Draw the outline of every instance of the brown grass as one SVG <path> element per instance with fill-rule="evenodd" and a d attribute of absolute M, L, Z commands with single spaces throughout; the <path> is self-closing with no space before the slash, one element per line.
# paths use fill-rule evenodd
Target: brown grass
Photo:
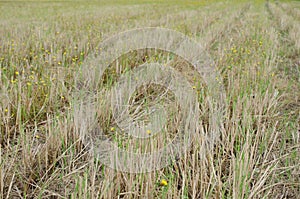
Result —
<path fill-rule="evenodd" d="M 174 1 L 170 4 L 158 1 L 125 1 L 119 0 L 115 2 L 24 2 L 0 2 L 0 153 L 0 198 L 299 198 L 300 192 L 299 176 L 300 172 L 300 133 L 299 123 L 300 119 L 299 50 L 300 45 L 299 28 L 299 2 L 272 2 L 254 1 L 249 3 L 238 1 L 225 2 L 207 1 L 203 2 L 185 1 Z M 130 113 L 141 121 L 147 121 L 149 114 L 145 109 L 161 104 L 168 107 L 169 112 L 165 134 L 146 142 L 140 142 L 122 135 L 112 116 L 109 103 L 104 96 L 127 70 L 132 70 L 142 63 L 154 62 L 167 63 L 186 79 L 194 88 L 200 107 L 200 119 L 190 147 L 179 160 L 175 161 L 167 167 L 152 172 L 137 174 L 120 172 L 104 166 L 83 139 L 85 135 L 99 132 L 100 125 L 104 133 L 120 147 L 126 148 L 130 146 L 141 151 L 146 151 L 165 146 L 167 140 L 173 139 L 177 135 L 180 109 L 173 94 L 160 86 L 154 84 L 139 88 L 131 98 Z M 151 50 L 134 51 L 112 63 L 111 68 L 104 73 L 103 81 L 89 84 L 96 74 L 93 68 L 84 68 L 85 58 L 99 52 L 98 46 L 100 42 L 114 34 L 129 29 L 148 26 L 165 27 L 179 31 L 194 39 L 206 48 L 222 76 L 226 95 L 223 121 L 214 142 L 210 142 L 210 131 L 215 126 L 210 122 L 211 100 L 208 90 L 200 75 L 195 73 L 191 65 L 181 58 L 166 52 Z M 77 95 L 81 88 L 90 88 L 88 97 Z M 167 186 L 160 186 L 161 179 L 169 181 Z M 90 99 L 93 103 L 81 109 Z M 89 79 L 83 74 L 90 74 Z"/>

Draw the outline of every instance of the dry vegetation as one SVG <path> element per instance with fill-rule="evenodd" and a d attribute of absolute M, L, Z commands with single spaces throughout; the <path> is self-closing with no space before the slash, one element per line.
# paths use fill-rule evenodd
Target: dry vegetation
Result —
<path fill-rule="evenodd" d="M 300 198 L 300 130 L 299 126 L 300 114 L 300 2 L 254 1 L 249 2 L 237 1 L 148 1 L 126 0 L 108 1 L 87 1 L 68 2 L 50 1 L 28 2 L 0 2 L 0 185 L 0 198 Z M 209 98 L 199 76 L 194 74 L 190 65 L 178 57 L 170 60 L 170 53 L 148 50 L 134 51 L 129 55 L 118 59 L 124 68 L 118 68 L 118 62 L 113 63 L 110 69 L 106 71 L 102 82 L 94 84 L 92 89 L 100 106 L 97 106 L 98 125 L 122 148 L 135 141 L 114 134 L 119 130 L 113 120 L 100 91 L 110 89 L 113 82 L 117 82 L 120 75 L 144 62 L 169 61 L 169 65 L 185 76 L 197 92 L 198 99 L 202 113 L 199 123 L 201 127 L 190 149 L 183 157 L 166 168 L 149 173 L 135 174 L 118 172 L 101 164 L 82 140 L 83 116 L 74 111 L 76 104 L 75 94 L 85 81 L 79 74 L 84 74 L 88 71 L 84 66 L 85 59 L 92 54 L 97 54 L 100 42 L 116 33 L 133 28 L 150 26 L 170 28 L 184 33 L 198 42 L 209 52 L 222 76 L 226 92 L 226 106 L 223 111 L 225 115 L 220 134 L 213 147 L 202 150 L 205 145 L 200 135 L 209 134 L 211 127 L 209 120 Z M 133 95 L 131 113 L 138 107 L 154 106 L 153 100 L 166 103 L 175 109 L 177 105 L 173 103 L 174 96 L 157 85 L 150 85 L 146 88 L 141 88 Z M 168 118 L 167 137 L 171 138 L 178 132 L 174 123 L 178 118 Z M 155 140 L 160 147 L 164 146 L 164 141 L 160 138 Z M 168 181 L 167 185 L 159 185 L 162 179 Z"/>

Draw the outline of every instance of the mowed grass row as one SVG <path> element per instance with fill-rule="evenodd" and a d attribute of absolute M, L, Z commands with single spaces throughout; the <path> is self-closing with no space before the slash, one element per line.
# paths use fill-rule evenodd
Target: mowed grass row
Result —
<path fill-rule="evenodd" d="M 297 23 L 299 23 L 299 2 L 273 2 L 255 1 L 251 2 L 233 1 L 229 2 L 213 1 L 124 1 L 119 0 L 111 2 L 102 1 L 86 2 L 0 2 L 0 68 L 0 119 L 1 143 L 0 198 L 186 198 L 297 198 L 300 194 L 299 171 L 300 173 L 300 148 L 299 121 L 300 107 L 299 36 Z M 124 148 L 135 142 L 131 139 L 117 136 L 119 129 L 111 119 L 111 112 L 106 106 L 101 90 L 108 90 L 112 87 L 108 82 L 116 82 L 123 73 L 144 62 L 154 62 L 167 63 L 185 76 L 196 91 L 202 112 L 199 131 L 194 137 L 193 145 L 180 160 L 163 169 L 153 172 L 141 174 L 122 173 L 108 168 L 95 158 L 82 141 L 80 125 L 84 125 L 82 115 L 74 112 L 75 101 L 74 93 L 78 91 L 80 84 L 90 79 L 82 79 L 81 74 L 93 73 L 93 69 L 85 67 L 84 60 L 92 54 L 97 54 L 100 42 L 119 32 L 134 28 L 147 26 L 164 27 L 179 31 L 194 39 L 206 48 L 223 78 L 220 83 L 224 85 L 226 92 L 226 105 L 223 110 L 225 115 L 220 132 L 212 148 L 206 148 L 204 135 L 208 136 L 212 127 L 209 121 L 209 106 L 210 100 L 200 76 L 195 75 L 188 63 L 178 57 L 159 51 L 147 51 L 133 52 L 131 56 L 122 57 L 107 70 L 103 82 L 94 85 L 93 90 L 96 95 L 98 124 L 117 145 Z M 135 94 L 135 101 L 131 109 L 141 106 L 146 109 L 151 106 L 151 99 L 161 99 L 160 103 L 169 103 L 172 110 L 177 107 L 170 102 L 176 99 L 170 94 L 165 95 L 163 89 L 154 85 L 148 87 L 148 92 L 142 89 Z M 168 140 L 177 133 L 175 122 L 178 118 L 172 116 L 168 121 Z M 156 138 L 157 145 L 165 145 L 164 141 Z M 162 179 L 167 181 L 168 185 L 159 185 Z M 137 142 L 137 146 L 143 148 L 142 143 Z"/>

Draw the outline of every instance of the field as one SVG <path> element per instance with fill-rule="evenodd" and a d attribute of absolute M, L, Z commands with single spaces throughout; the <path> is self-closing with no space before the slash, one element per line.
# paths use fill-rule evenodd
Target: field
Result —
<path fill-rule="evenodd" d="M 0 198 L 214 198 L 300 198 L 300 9 L 300 1 L 225 1 L 209 0 L 197 1 L 163 0 L 61 1 L 22 1 L 0 1 Z M 181 90 L 181 95 L 195 94 L 199 115 L 192 131 L 192 142 L 180 157 L 163 168 L 147 172 L 125 172 L 111 168 L 101 160 L 86 137 L 96 139 L 99 131 L 119 147 L 141 153 L 152 152 L 167 145 L 182 131 L 178 124 L 187 117 L 175 94 L 161 85 L 154 83 L 137 87 L 134 92 L 119 87 L 121 77 L 136 69 L 139 64 L 156 62 L 176 72 L 175 81 L 186 80 L 191 87 Z M 112 61 L 99 78 L 97 64 L 87 66 L 88 60 L 99 57 L 102 51 L 101 43 L 124 31 L 147 27 L 160 27 L 180 32 L 199 44 L 212 61 L 205 67 L 221 75 L 214 80 L 225 90 L 222 106 L 214 106 L 214 100 L 207 82 L 184 57 L 159 49 L 134 49 Z M 148 123 L 152 116 L 149 110 L 155 107 L 164 107 L 169 111 L 164 117 L 167 123 L 163 128 L 162 133 L 150 139 L 135 139 L 119 132 L 124 132 L 112 112 L 119 111 L 117 115 L 123 116 L 122 110 L 114 109 L 108 93 L 115 87 L 123 92 L 132 94 L 128 99 L 128 117 L 135 121 Z M 213 113 L 220 113 L 218 121 L 211 118 Z M 190 49 L 186 54 L 195 53 Z M 137 76 L 136 81 L 145 77 Z M 134 160 L 129 166 L 134 168 Z"/>

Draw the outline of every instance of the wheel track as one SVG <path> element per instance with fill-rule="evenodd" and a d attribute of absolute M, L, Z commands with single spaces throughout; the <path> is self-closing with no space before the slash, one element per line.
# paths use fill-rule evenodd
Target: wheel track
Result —
<path fill-rule="evenodd" d="M 281 3 L 281 4 L 277 2 L 276 5 L 282 9 L 285 13 L 290 13 L 291 17 L 292 15 L 295 20 L 300 20 L 300 9 L 296 7 L 291 7 L 290 8 L 291 4 Z"/>
<path fill-rule="evenodd" d="M 280 59 L 276 62 L 279 64 L 278 69 L 281 70 L 285 71 L 284 74 L 284 78 L 288 78 L 291 83 L 295 84 L 295 83 L 299 85 L 300 79 L 300 54 L 299 45 L 297 49 L 295 42 L 290 38 L 291 36 L 289 32 L 291 30 L 288 28 L 284 29 L 281 25 L 281 19 L 280 15 L 282 12 L 277 15 L 276 15 L 274 11 L 272 12 L 271 8 L 277 8 L 273 5 L 269 3 L 267 3 L 265 9 L 266 7 L 267 13 L 268 13 L 270 22 L 273 23 L 274 27 L 277 31 L 279 33 L 280 33 L 277 37 L 280 46 L 279 47 L 277 57 Z M 297 100 L 296 94 L 300 92 L 299 87 L 300 86 L 295 86 L 295 88 L 294 93 L 289 93 L 290 99 L 294 99 L 291 101 Z M 298 107 L 298 111 L 299 109 L 299 105 L 297 105 Z M 282 80 L 285 81 L 287 80 Z"/>
<path fill-rule="evenodd" d="M 230 11 L 227 4 L 227 8 L 223 10 L 224 4 L 219 2 L 219 3 L 211 5 L 206 6 L 194 11 L 184 11 L 179 13 L 175 15 L 168 15 L 163 18 L 164 19 L 158 20 L 154 20 L 150 21 L 151 26 L 158 26 L 169 27 L 173 29 L 177 26 L 185 26 L 188 30 L 189 28 L 189 32 L 195 35 L 203 34 L 207 28 L 218 22 L 219 19 L 228 12 Z M 209 12 L 210 10 L 214 10 L 213 12 Z M 200 24 L 199 21 L 203 21 Z"/>
<path fill-rule="evenodd" d="M 245 15 L 249 10 L 250 8 L 250 4 L 246 3 L 248 4 L 245 5 L 237 11 L 233 13 L 227 18 L 224 21 L 226 22 L 221 24 L 217 23 L 213 24 L 208 31 L 201 36 L 200 41 L 201 44 L 204 44 L 205 49 L 212 51 L 212 46 L 213 46 L 218 42 L 225 39 L 227 34 L 227 33 L 231 32 L 235 27 L 236 29 L 236 22 L 239 20 L 243 19 Z"/>
<path fill-rule="evenodd" d="M 300 44 L 299 34 L 300 30 L 299 22 L 295 20 L 292 16 L 286 14 L 280 7 L 268 2 L 267 5 L 267 10 L 270 15 L 270 19 L 275 20 L 275 23 L 278 28 L 277 28 L 285 37 L 283 38 L 284 42 L 288 42 L 288 44 L 293 46 L 296 48 L 296 52 L 295 57 L 299 56 Z"/>

